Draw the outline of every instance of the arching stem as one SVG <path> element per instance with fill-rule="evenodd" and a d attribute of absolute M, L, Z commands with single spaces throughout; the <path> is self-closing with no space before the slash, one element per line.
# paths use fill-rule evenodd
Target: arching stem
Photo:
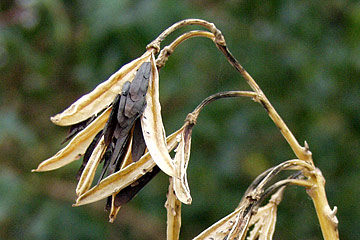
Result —
<path fill-rule="evenodd" d="M 165 64 L 171 54 L 172 54 L 176 47 L 186 40 L 195 37 L 205 37 L 210 39 L 215 42 L 215 37 L 213 33 L 207 31 L 203 31 L 197 30 L 195 31 L 190 31 L 183 34 L 177 38 L 170 44 L 162 49 L 159 54 L 156 60 L 156 64 L 158 69 L 162 68 Z"/>
<path fill-rule="evenodd" d="M 176 30 L 182 27 L 190 25 L 196 25 L 205 27 L 213 33 L 215 37 L 215 42 L 220 45 L 226 45 L 225 40 L 220 30 L 216 28 L 214 24 L 204 20 L 200 19 L 186 19 L 175 23 L 164 31 L 154 40 L 151 43 L 147 45 L 147 49 L 149 48 L 153 48 L 157 50 L 158 51 L 160 51 L 160 45 L 163 40 L 170 34 Z"/>

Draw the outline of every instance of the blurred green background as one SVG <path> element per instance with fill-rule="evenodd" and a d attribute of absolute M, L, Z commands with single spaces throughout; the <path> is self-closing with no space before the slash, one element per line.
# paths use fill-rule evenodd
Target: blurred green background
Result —
<path fill-rule="evenodd" d="M 168 182 L 165 174 L 160 174 L 132 201 L 122 208 L 115 223 L 110 224 L 102 202 L 75 208 L 71 206 L 75 198 L 76 174 L 80 161 L 55 171 L 43 173 L 29 173 L 42 161 L 58 151 L 68 129 L 52 125 L 48 118 L 61 111 L 82 95 L 91 90 L 124 64 L 141 55 L 145 50 L 145 46 L 166 28 L 175 22 L 187 18 L 202 18 L 214 23 L 224 34 L 230 50 L 258 83 L 300 142 L 308 141 L 316 164 L 322 171 L 327 181 L 326 190 L 331 207 L 338 206 L 340 239 L 359 239 L 360 159 L 360 2 L 335 0 L 321 1 L 210 1 L 185 1 L 159 0 L 150 1 L 80 0 L 2 0 L 0 6 L 0 239 L 165 239 L 166 215 L 164 205 Z M 211 104 L 201 114 L 193 133 L 191 158 L 188 175 L 193 199 L 193 205 L 183 207 L 183 223 L 181 239 L 190 239 L 235 208 L 245 189 L 258 174 L 272 166 L 295 156 L 261 106 L 247 99 L 225 99 Z M 208 39 L 191 39 L 176 50 L 160 73 L 160 91 L 164 124 L 168 134 L 180 127 L 187 114 L 204 98 L 216 92 L 227 90 L 250 90 L 245 82 Z M 303 188 L 290 186 L 279 209 L 275 239 L 322 239 L 313 204 Z M 178 31 L 163 43 L 168 43 L 183 31 Z"/>

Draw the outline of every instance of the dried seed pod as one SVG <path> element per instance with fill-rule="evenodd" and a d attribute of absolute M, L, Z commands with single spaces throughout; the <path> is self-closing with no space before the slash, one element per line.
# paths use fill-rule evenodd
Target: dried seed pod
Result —
<path fill-rule="evenodd" d="M 180 178 L 176 172 L 175 167 L 169 154 L 167 150 L 165 136 L 165 132 L 161 116 L 161 108 L 159 100 L 159 78 L 154 57 L 155 56 L 151 55 L 151 75 L 150 77 L 148 91 L 146 95 L 146 101 L 147 105 L 141 118 L 141 122 L 142 126 L 143 134 L 148 150 L 153 159 L 160 168 L 163 171 L 170 176 Z"/>
<path fill-rule="evenodd" d="M 79 196 L 85 192 L 89 189 L 92 183 L 98 165 L 103 156 L 104 152 L 105 154 L 106 146 L 104 140 L 104 136 L 102 136 L 99 142 L 95 148 L 89 160 L 84 169 L 77 186 L 76 189 L 76 194 Z"/>
<path fill-rule="evenodd" d="M 173 179 L 174 188 L 177 198 L 183 203 L 187 204 L 191 204 L 192 200 L 190 193 L 190 189 L 188 185 L 187 177 L 187 173 L 186 173 L 190 156 L 191 138 L 192 129 L 194 125 L 187 122 L 180 136 L 180 141 L 175 153 L 174 161 L 176 168 L 181 179 Z"/>
<path fill-rule="evenodd" d="M 233 226 L 239 214 L 240 210 L 237 209 L 208 228 L 196 237 L 195 236 L 194 240 L 217 239 L 228 239 L 227 237 Z"/>
<path fill-rule="evenodd" d="M 109 222 L 112 223 L 114 222 L 119 211 L 121 207 L 122 206 L 116 206 L 115 203 L 116 194 L 111 195 L 113 196 L 108 197 L 107 202 L 107 206 L 106 204 L 107 210 L 110 210 L 109 218 Z"/>
<path fill-rule="evenodd" d="M 63 144 L 69 140 L 73 137 L 78 133 L 87 127 L 96 117 L 95 115 L 94 115 L 89 118 L 85 120 L 84 121 L 71 126 L 66 137 L 66 138 L 60 143 Z"/>
<path fill-rule="evenodd" d="M 48 171 L 56 169 L 68 164 L 78 159 L 83 155 L 90 144 L 98 132 L 102 130 L 109 116 L 111 111 L 111 107 L 106 110 L 98 117 L 88 125 L 85 129 L 80 132 L 69 142 L 67 146 L 62 149 L 52 157 L 46 160 L 39 164 L 38 168 L 32 171 L 38 172 L 43 171 Z"/>
<path fill-rule="evenodd" d="M 106 81 L 97 86 L 93 91 L 83 96 L 74 103 L 67 109 L 51 118 L 51 121 L 56 124 L 62 126 L 66 126 L 75 124 L 83 121 L 87 119 L 93 115 L 98 113 L 112 102 L 116 95 L 121 92 L 122 87 L 125 82 L 133 80 L 134 74 L 142 63 L 148 61 L 152 55 L 152 51 L 146 51 L 142 56 L 123 66 Z"/>
<path fill-rule="evenodd" d="M 82 173 L 92 154 L 92 153 L 97 145 L 103 133 L 103 131 L 100 131 L 94 138 L 89 146 L 86 151 L 84 155 L 82 164 L 79 170 L 78 171 L 77 176 L 77 180 L 79 180 Z"/>
<path fill-rule="evenodd" d="M 285 189 L 285 185 L 284 187 L 280 188 L 276 193 L 271 196 L 269 203 L 264 206 L 260 207 L 256 214 L 252 218 L 250 222 L 249 227 L 253 225 L 255 226 L 251 231 L 248 237 L 248 240 L 263 239 L 269 239 L 269 240 L 273 239 L 277 217 L 277 208 L 282 200 L 282 196 Z"/>
<path fill-rule="evenodd" d="M 123 189 L 118 193 L 116 195 L 114 203 L 116 207 L 122 206 L 123 205 L 130 201 L 142 188 L 160 172 L 160 170 L 157 166 L 153 166 L 155 167 L 147 172 L 147 173 L 131 184 Z"/>
<path fill-rule="evenodd" d="M 133 81 L 125 83 L 122 92 L 122 94 L 118 108 L 117 115 L 118 124 L 116 128 L 116 132 L 115 137 L 117 138 L 115 147 L 112 158 L 111 158 L 108 172 L 108 176 L 116 171 L 116 166 L 119 166 L 119 160 L 123 152 L 125 146 L 129 138 L 130 131 L 133 126 L 135 122 L 139 117 L 143 110 L 145 106 L 145 96 L 148 84 L 148 80 L 150 72 L 150 63 L 145 61 L 140 67 Z M 133 97 L 136 101 L 131 100 L 132 94 L 135 97 Z M 143 92 L 139 91 L 143 89 Z"/>
<path fill-rule="evenodd" d="M 160 170 L 155 164 L 154 168 L 141 177 L 136 181 L 130 185 L 121 190 L 119 193 L 113 194 L 107 199 L 111 198 L 111 208 L 109 216 L 109 221 L 112 222 L 115 220 L 116 216 L 122 205 L 126 204 L 127 203 L 133 198 L 137 195 L 138 192 L 160 172 Z"/>
<path fill-rule="evenodd" d="M 152 159 L 150 153 L 146 152 L 137 162 L 134 162 L 102 180 L 98 185 L 93 187 L 82 195 L 78 197 L 74 206 L 78 206 L 94 202 L 102 199 L 119 192 L 123 189 L 131 184 L 137 180 L 153 168 L 156 164 Z M 167 137 L 167 143 L 168 151 L 172 150 L 178 145 L 177 138 L 184 128 L 179 129 L 179 130 Z"/>

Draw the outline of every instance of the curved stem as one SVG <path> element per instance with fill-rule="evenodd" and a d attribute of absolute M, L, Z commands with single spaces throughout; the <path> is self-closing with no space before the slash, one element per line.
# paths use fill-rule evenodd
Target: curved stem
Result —
<path fill-rule="evenodd" d="M 194 30 L 196 31 L 190 31 L 183 34 L 174 40 L 172 43 L 165 47 L 160 51 L 159 55 L 156 60 L 156 64 L 158 69 L 162 68 L 165 64 L 165 63 L 168 59 L 168 57 L 172 54 L 176 47 L 186 40 L 190 38 L 197 37 L 205 37 L 215 41 L 215 36 L 213 33 L 206 31 Z"/>
<path fill-rule="evenodd" d="M 297 140 L 281 117 L 280 116 L 255 81 L 250 75 L 241 65 L 230 52 L 226 46 L 220 45 L 215 43 L 220 51 L 223 53 L 231 65 L 240 73 L 250 86 L 259 96 L 258 101 L 264 108 L 267 112 L 270 117 L 278 128 L 294 152 L 296 156 L 300 159 L 313 164 L 311 154 L 307 146 L 303 147 L 299 144 Z"/>
<path fill-rule="evenodd" d="M 197 119 L 199 114 L 204 107 L 210 103 L 214 101 L 222 98 L 237 97 L 247 97 L 255 99 L 257 97 L 257 93 L 250 91 L 225 91 L 227 92 L 222 92 L 214 94 L 210 96 L 205 99 L 195 108 L 193 112 L 189 113 L 186 119 L 186 121 L 190 123 L 191 124 L 196 124 Z"/>
<path fill-rule="evenodd" d="M 211 33 L 203 31 L 194 31 L 183 34 L 167 47 L 163 49 L 157 60 L 158 69 L 162 67 L 175 48 L 181 43 L 187 39 L 197 36 L 207 37 L 213 40 L 217 47 L 224 55 L 232 66 L 242 75 L 254 92 L 243 92 L 239 95 L 247 93 L 241 96 L 251 97 L 257 102 L 261 104 L 280 131 L 283 136 L 289 144 L 298 159 L 310 164 L 312 171 L 303 171 L 304 176 L 308 178 L 311 185 L 306 184 L 309 182 L 298 181 L 297 183 L 307 187 L 308 193 L 311 197 L 314 203 L 323 234 L 325 239 L 339 239 L 337 227 L 336 209 L 331 211 L 327 201 L 324 187 L 325 181 L 322 175 L 316 169 L 312 159 L 312 155 L 306 142 L 304 147 L 302 147 L 287 126 L 255 81 L 234 57 L 230 52 L 226 45 L 225 39 L 220 30 L 217 29 L 214 24 L 200 19 L 188 19 L 177 22 L 167 29 L 148 45 L 147 50 L 151 49 L 155 54 L 159 52 L 161 42 L 170 34 L 181 27 L 189 25 L 197 25 L 205 27 L 211 31 Z M 201 109 L 209 103 L 226 95 L 221 96 L 222 92 L 218 96 L 214 95 L 204 100 L 192 113 L 188 114 L 186 121 L 189 124 L 194 125 Z M 238 93 L 242 91 L 237 91 Z"/>
<path fill-rule="evenodd" d="M 219 45 L 226 45 L 225 42 L 224 38 L 220 30 L 217 29 L 214 24 L 204 20 L 200 19 L 185 19 L 174 24 L 161 33 L 158 37 L 149 44 L 147 45 L 147 49 L 152 48 L 156 49 L 158 52 L 160 49 L 160 45 L 163 40 L 170 34 L 176 30 L 182 27 L 190 25 L 197 25 L 202 26 L 208 29 L 214 34 L 216 41 Z"/>

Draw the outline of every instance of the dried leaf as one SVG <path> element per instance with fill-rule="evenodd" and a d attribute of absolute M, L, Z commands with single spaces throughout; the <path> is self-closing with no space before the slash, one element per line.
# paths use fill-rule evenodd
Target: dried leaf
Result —
<path fill-rule="evenodd" d="M 94 150 L 89 160 L 84 169 L 77 186 L 76 188 L 76 192 L 77 196 L 79 196 L 89 189 L 91 185 L 95 175 L 96 170 L 102 158 L 104 153 L 105 153 L 106 147 L 104 140 L 104 136 L 102 136 L 102 137 L 97 145 Z"/>
<path fill-rule="evenodd" d="M 151 67 L 152 67 L 150 80 L 149 83 L 148 92 L 146 95 L 146 101 L 147 105 L 141 118 L 141 122 L 143 131 L 144 138 L 149 152 L 153 159 L 162 171 L 169 175 L 173 177 L 180 178 L 177 173 L 173 164 L 173 162 L 167 150 L 165 138 L 165 132 L 161 116 L 161 108 L 159 100 L 159 78 L 154 57 L 152 53 L 151 58 Z"/>
<path fill-rule="evenodd" d="M 48 171 L 56 169 L 68 164 L 78 159 L 83 155 L 97 133 L 103 129 L 111 111 L 111 107 L 106 110 L 83 130 L 76 135 L 68 144 L 67 146 L 62 149 L 52 157 L 46 160 L 39 164 L 38 168 L 31 171 L 35 172 Z"/>
<path fill-rule="evenodd" d="M 171 177 L 169 178 L 170 182 L 169 187 L 167 195 L 167 200 L 165 204 L 165 208 L 167 209 L 167 240 L 177 240 L 179 239 L 181 224 L 181 203 L 177 198 L 174 192 L 173 183 L 174 178 Z"/>
<path fill-rule="evenodd" d="M 187 169 L 190 156 L 191 136 L 192 129 L 194 125 L 186 123 L 184 130 L 181 134 L 181 138 L 175 154 L 174 161 L 176 168 L 180 177 L 180 179 L 174 179 L 173 183 L 175 192 L 177 197 L 182 203 L 187 204 L 191 204 L 192 200 L 190 193 L 190 190 L 188 185 L 187 176 Z"/>
<path fill-rule="evenodd" d="M 83 96 L 74 103 L 67 109 L 51 118 L 51 121 L 55 124 L 62 126 L 72 125 L 81 122 L 95 114 L 99 112 L 107 106 L 112 102 L 116 95 L 120 93 L 123 85 L 127 81 L 132 81 L 135 73 L 142 63 L 150 60 L 151 51 L 147 51 L 140 57 L 127 64 L 122 67 L 107 80 L 99 85 L 91 92 Z"/>
<path fill-rule="evenodd" d="M 147 153 L 143 155 L 139 161 L 132 163 L 126 167 L 102 180 L 98 185 L 93 187 L 82 195 L 78 197 L 74 206 L 78 206 L 94 202 L 102 199 L 107 197 L 120 191 L 134 182 L 153 168 L 156 164 L 152 159 L 148 151 Z M 167 142 L 168 152 L 174 149 L 178 143 L 177 140 L 177 136 L 182 132 L 183 128 L 182 128 L 167 137 Z"/>

